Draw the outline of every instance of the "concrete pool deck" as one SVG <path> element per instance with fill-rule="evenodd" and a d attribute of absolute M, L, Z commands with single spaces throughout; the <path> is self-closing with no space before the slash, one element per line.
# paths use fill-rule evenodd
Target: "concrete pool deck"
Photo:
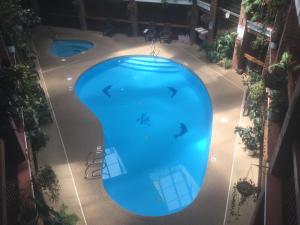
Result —
<path fill-rule="evenodd" d="M 228 210 L 229 198 L 229 188 L 238 177 L 244 176 L 247 170 L 245 163 L 250 164 L 257 161 L 243 157 L 240 163 L 241 170 L 233 170 L 235 154 L 239 152 L 234 127 L 239 124 L 241 107 L 243 95 L 243 88 L 241 80 L 231 69 L 226 71 L 217 65 L 209 64 L 198 57 L 199 53 L 195 47 L 181 43 L 175 42 L 171 44 L 157 44 L 158 55 L 174 60 L 185 65 L 194 71 L 205 84 L 212 100 L 213 108 L 213 123 L 212 140 L 207 171 L 204 183 L 197 198 L 191 205 L 181 212 L 172 215 L 161 217 L 147 217 L 137 216 L 123 210 L 112 201 L 106 193 L 98 179 L 94 180 L 84 180 L 84 173 L 87 154 L 103 143 L 101 126 L 96 118 L 79 100 L 73 92 L 73 86 L 80 75 L 91 66 L 108 58 L 125 55 L 144 54 L 148 55 L 151 51 L 151 43 L 146 43 L 142 37 L 134 38 L 129 38 L 122 35 L 116 35 L 111 38 L 103 36 L 96 32 L 62 28 L 39 27 L 34 33 L 34 42 L 37 50 L 40 66 L 40 72 L 42 76 L 41 82 L 48 94 L 53 111 L 54 123 L 46 127 L 50 140 L 45 150 L 41 151 L 39 155 L 40 164 L 50 164 L 57 174 L 61 185 L 61 201 L 57 205 L 63 202 L 69 207 L 70 211 L 75 212 L 80 218 L 79 224 L 98 225 L 213 225 L 220 225 L 224 223 L 224 216 Z M 49 49 L 53 36 L 59 39 L 68 39 L 87 40 L 94 43 L 95 47 L 84 53 L 64 60 L 51 55 Z"/>

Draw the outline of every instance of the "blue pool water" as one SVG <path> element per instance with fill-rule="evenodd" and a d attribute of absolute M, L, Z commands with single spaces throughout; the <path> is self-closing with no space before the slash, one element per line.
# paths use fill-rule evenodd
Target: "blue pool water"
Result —
<path fill-rule="evenodd" d="M 70 57 L 79 54 L 88 50 L 93 47 L 93 43 L 89 42 L 90 41 L 78 40 L 56 40 L 52 42 L 51 50 L 50 50 L 53 55 L 59 57 Z"/>
<path fill-rule="evenodd" d="M 164 58 L 144 56 L 125 56 L 111 59 L 96 65 L 83 73 L 76 84 L 76 93 L 81 101 L 97 118 L 102 125 L 104 133 L 105 165 L 102 175 L 102 181 L 106 191 L 113 201 L 126 210 L 139 215 L 150 216 L 159 216 L 171 214 L 180 211 L 191 203 L 196 197 L 202 185 L 205 176 L 210 146 L 212 119 L 212 108 L 210 98 L 204 85 L 196 75 L 184 66 Z"/>

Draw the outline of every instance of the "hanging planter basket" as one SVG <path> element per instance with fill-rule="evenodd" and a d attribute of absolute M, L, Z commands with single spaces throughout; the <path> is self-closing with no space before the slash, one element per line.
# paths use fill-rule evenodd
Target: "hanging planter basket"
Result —
<path fill-rule="evenodd" d="M 249 181 L 247 180 L 241 180 L 237 182 L 236 186 L 237 190 L 241 195 L 242 197 L 247 198 L 256 193 L 257 192 L 257 188 L 254 183 L 250 180 Z"/>

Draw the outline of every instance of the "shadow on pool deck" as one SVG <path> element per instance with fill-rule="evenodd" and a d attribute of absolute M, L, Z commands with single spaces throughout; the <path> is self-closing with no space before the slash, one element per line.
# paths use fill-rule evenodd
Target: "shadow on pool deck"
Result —
<path fill-rule="evenodd" d="M 99 180 L 88 181 L 84 179 L 85 160 L 88 152 L 95 151 L 97 146 L 103 143 L 101 126 L 95 116 L 84 106 L 79 101 L 71 89 L 82 72 L 98 62 L 111 57 L 129 54 L 149 54 L 151 44 L 145 43 L 143 37 L 129 38 L 119 35 L 112 38 L 102 37 L 99 33 L 88 31 L 84 32 L 72 29 L 53 28 L 60 38 L 86 39 L 94 43 L 95 47 L 86 53 L 72 57 L 63 62 L 49 54 L 49 46 L 51 42 L 45 27 L 40 27 L 35 33 L 35 41 L 42 70 L 63 142 L 69 161 L 72 174 L 70 172 L 58 131 L 54 124 L 46 127 L 50 137 L 50 141 L 45 150 L 39 154 L 39 159 L 42 164 L 50 164 L 56 172 L 61 184 L 61 200 L 69 206 L 70 210 L 77 213 L 81 219 L 80 224 L 85 224 L 81 211 L 82 207 L 88 225 L 206 225 L 223 225 L 228 188 L 236 137 L 233 132 L 234 128 L 238 123 L 243 90 L 241 82 L 233 71 L 225 71 L 216 66 L 207 64 L 196 57 L 197 49 L 180 43 L 164 44 L 159 45 L 160 51 L 159 55 L 182 63 L 191 68 L 204 82 L 212 99 L 214 112 L 212 141 L 210 155 L 216 158 L 216 161 L 209 161 L 204 183 L 196 200 L 186 209 L 176 214 L 162 217 L 142 217 L 131 214 L 121 209 L 109 199 Z M 229 118 L 226 124 L 220 122 L 221 117 Z M 73 182 L 74 180 L 81 206 L 79 204 Z M 66 80 L 67 76 L 72 76 L 72 80 Z"/>

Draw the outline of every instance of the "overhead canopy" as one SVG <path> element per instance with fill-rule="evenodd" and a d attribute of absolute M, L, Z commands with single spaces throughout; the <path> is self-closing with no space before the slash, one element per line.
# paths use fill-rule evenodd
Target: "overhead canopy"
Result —
<path fill-rule="evenodd" d="M 239 17 L 239 13 L 241 4 L 241 0 L 221 0 L 220 3 L 220 10 L 224 12 L 229 12 L 236 17 Z M 208 11 L 210 11 L 210 5 L 211 0 L 197 0 L 197 5 L 202 8 Z M 192 4 L 192 0 L 167 0 L 168 4 L 173 4 L 190 5 Z M 162 1 L 160 0 L 136 0 L 136 2 L 141 2 L 156 3 L 160 3 L 161 5 Z M 128 0 L 123 0 L 126 1 L 130 1 Z"/>

